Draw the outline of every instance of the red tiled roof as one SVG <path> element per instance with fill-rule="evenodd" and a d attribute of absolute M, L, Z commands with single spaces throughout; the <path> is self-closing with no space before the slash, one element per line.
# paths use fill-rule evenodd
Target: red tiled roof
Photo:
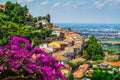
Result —
<path fill-rule="evenodd" d="M 55 58 L 59 61 L 69 60 L 68 59 L 68 58 L 64 56 L 56 56 Z"/>
<path fill-rule="evenodd" d="M 73 74 L 75 78 L 82 78 L 84 76 L 83 72 L 82 72 L 78 70 L 79 71 L 75 71 Z"/>
<path fill-rule="evenodd" d="M 120 61 L 116 62 L 108 62 L 108 64 L 113 66 L 120 67 Z"/>

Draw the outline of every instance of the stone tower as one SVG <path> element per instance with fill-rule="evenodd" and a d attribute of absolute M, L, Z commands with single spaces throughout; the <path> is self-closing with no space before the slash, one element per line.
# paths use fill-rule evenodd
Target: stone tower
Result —
<path fill-rule="evenodd" d="M 47 14 L 46 17 L 49 23 L 51 22 L 51 18 L 50 14 Z"/>

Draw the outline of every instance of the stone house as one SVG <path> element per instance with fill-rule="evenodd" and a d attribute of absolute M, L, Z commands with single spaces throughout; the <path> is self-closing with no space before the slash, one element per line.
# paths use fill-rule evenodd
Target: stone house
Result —
<path fill-rule="evenodd" d="M 53 32 L 52 30 L 52 34 L 55 34 L 57 36 L 59 40 L 63 40 L 64 38 L 64 33 L 63 33 L 58 30 L 54 30 Z"/>
<path fill-rule="evenodd" d="M 61 46 L 61 50 L 64 50 L 65 48 L 66 46 L 67 48 L 68 42 L 62 41 L 57 41 Z"/>
<path fill-rule="evenodd" d="M 62 41 L 67 42 L 67 46 L 73 46 L 74 45 L 74 41 L 69 39 L 65 39 Z"/>
<path fill-rule="evenodd" d="M 1 4 L 0 5 L 0 9 L 5 10 L 6 10 L 6 6 Z"/>
<path fill-rule="evenodd" d="M 52 27 L 52 23 L 50 22 L 50 18 L 51 18 L 49 14 L 45 15 L 47 16 L 41 17 L 41 19 L 36 22 L 35 25 L 39 27 L 40 25 L 41 23 L 44 29 L 45 26 L 46 27 Z"/>
<path fill-rule="evenodd" d="M 54 41 L 50 43 L 49 42 L 48 47 L 53 47 L 55 53 L 56 52 L 57 52 L 61 50 L 61 46 L 58 42 Z"/>
<path fill-rule="evenodd" d="M 49 47 L 47 43 L 42 43 L 44 44 L 40 44 L 39 48 L 44 49 L 51 50 L 49 51 L 54 52 L 54 48 L 53 47 Z"/>

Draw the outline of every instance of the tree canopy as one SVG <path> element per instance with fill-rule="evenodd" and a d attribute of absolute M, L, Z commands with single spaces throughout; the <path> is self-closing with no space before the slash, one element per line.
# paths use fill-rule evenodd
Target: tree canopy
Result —
<path fill-rule="evenodd" d="M 12 1 L 7 1 L 5 5 L 6 6 L 6 10 L 5 11 L 1 10 L 0 13 L 0 35 L 1 33 L 0 38 L 0 45 L 2 45 L 2 46 L 6 44 L 8 40 L 15 36 L 23 37 L 29 39 L 33 44 L 33 46 L 38 46 L 40 44 L 40 40 L 44 40 L 46 37 L 50 37 L 51 35 L 51 29 L 49 28 L 44 28 L 44 30 L 42 25 L 41 23 L 39 27 L 31 25 L 32 26 L 28 26 L 26 23 L 28 22 L 29 24 L 29 22 L 34 23 L 38 21 L 37 17 L 33 18 L 32 15 L 29 14 L 28 9 L 26 5 L 24 6 L 19 5 L 21 4 L 15 3 L 10 2 Z M 46 18 L 44 17 L 38 17 L 41 18 Z"/>
<path fill-rule="evenodd" d="M 86 43 L 86 47 L 83 54 L 85 55 L 82 55 L 88 58 L 86 59 L 98 60 L 102 59 L 103 53 L 102 47 L 100 43 L 98 43 L 97 39 L 92 35 L 93 36 L 89 37 L 89 39 Z"/>
<path fill-rule="evenodd" d="M 97 68 L 99 69 L 94 69 L 94 72 L 92 74 L 91 80 L 120 80 L 120 72 L 119 71 L 106 70 L 108 69 L 105 70 L 101 69 Z M 111 71 L 112 73 L 109 72 Z"/>
<path fill-rule="evenodd" d="M 8 15 L 9 17 L 8 21 L 12 21 L 12 22 L 24 24 L 25 21 L 27 16 L 25 15 L 28 13 L 28 9 L 26 5 L 22 7 L 20 4 L 16 3 L 15 4 L 10 1 L 7 1 L 5 5 L 6 5 L 6 11 L 5 9 L 4 14 Z"/>

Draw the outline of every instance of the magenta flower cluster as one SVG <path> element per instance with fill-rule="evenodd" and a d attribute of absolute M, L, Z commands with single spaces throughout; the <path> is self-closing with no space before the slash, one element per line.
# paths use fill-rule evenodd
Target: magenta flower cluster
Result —
<path fill-rule="evenodd" d="M 56 59 L 53 57 L 49 55 L 50 54 L 38 48 L 32 48 L 31 44 L 30 44 L 29 40 L 25 39 L 26 38 L 17 37 L 13 37 L 5 46 L 1 47 L 0 48 L 0 75 L 1 77 L 4 73 L 5 72 L 10 70 L 15 73 L 17 74 L 15 75 L 25 75 L 26 73 L 26 72 L 30 75 L 35 75 L 33 76 L 37 78 L 35 79 L 42 80 L 66 80 L 66 77 L 62 74 L 60 69 L 63 65 L 57 63 Z M 35 57 L 34 59 L 32 55 L 35 55 Z"/>

